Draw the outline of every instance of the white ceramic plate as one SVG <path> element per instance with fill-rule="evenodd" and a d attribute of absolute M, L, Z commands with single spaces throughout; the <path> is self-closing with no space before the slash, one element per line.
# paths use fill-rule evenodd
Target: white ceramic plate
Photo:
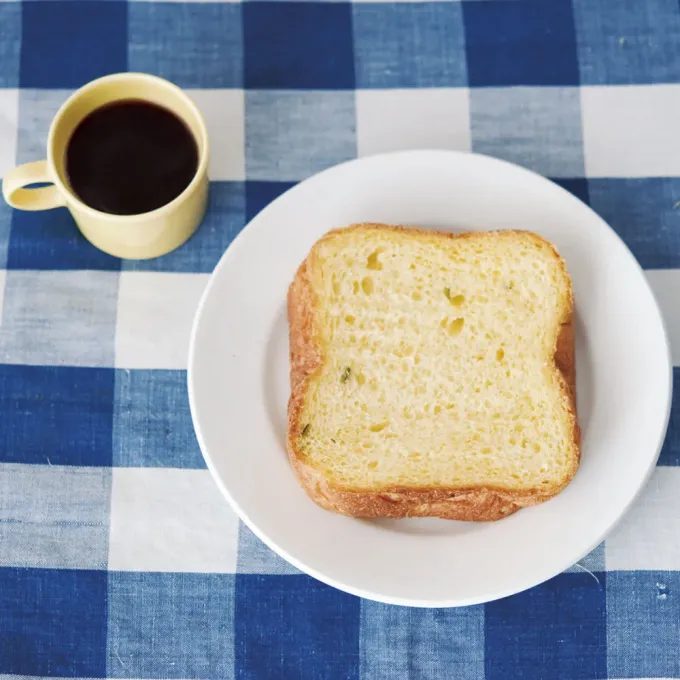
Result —
<path fill-rule="evenodd" d="M 223 255 L 199 305 L 192 336 L 188 374 L 191 409 L 199 443 L 212 474 L 233 508 L 260 539 L 298 568 L 327 583 L 357 595 L 389 603 L 423 606 L 453 606 L 484 602 L 524 590 L 559 573 L 593 549 L 632 503 L 656 462 L 667 426 L 671 392 L 669 349 L 660 312 L 640 267 L 617 235 L 588 207 L 553 183 L 517 166 L 484 156 L 449 152 L 417 151 L 370 157 L 328 169 L 291 189 L 255 217 Z M 329 229 L 364 220 L 454 231 L 514 228 L 534 230 L 557 245 L 572 275 L 575 298 L 578 411 L 583 432 L 581 467 L 573 482 L 557 498 L 494 523 L 463 523 L 436 519 L 362 520 L 335 515 L 316 506 L 297 483 L 285 452 L 286 408 L 288 393 L 288 345 L 285 303 L 288 285 L 313 243 Z"/>

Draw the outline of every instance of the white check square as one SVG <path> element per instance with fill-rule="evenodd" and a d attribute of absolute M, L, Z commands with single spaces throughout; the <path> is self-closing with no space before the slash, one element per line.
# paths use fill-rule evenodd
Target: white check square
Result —
<path fill-rule="evenodd" d="M 157 468 L 114 468 L 113 473 L 108 567 L 112 570 L 138 571 L 236 573 L 239 520 L 226 503 L 207 470 L 196 470 Z"/>
<path fill-rule="evenodd" d="M 680 366 L 680 314 L 678 310 L 678 300 L 680 300 L 680 269 L 660 269 L 658 270 L 646 270 L 645 273 L 659 305 L 665 321 L 671 350 L 673 365 Z"/>
<path fill-rule="evenodd" d="M 200 90 L 189 90 L 188 93 L 202 112 L 207 126 L 210 144 L 209 178 L 214 181 L 229 180 L 243 180 L 245 176 L 244 94 L 242 90 L 217 89 L 213 90 L 202 89 Z"/>
<path fill-rule="evenodd" d="M 680 84 L 663 85 L 607 86 L 581 87 L 581 95 L 583 138 L 586 174 L 590 177 L 653 177 L 676 176 L 680 174 L 680 137 L 677 133 L 678 119 L 680 112 Z"/>
<path fill-rule="evenodd" d="M 644 570 L 659 571 L 680 569 L 680 542 L 677 538 L 680 534 L 680 467 L 660 467 L 655 469 L 648 484 L 635 504 L 605 543 L 606 563 L 607 570 Z"/>
<path fill-rule="evenodd" d="M 17 164 L 18 127 L 19 113 L 19 91 L 15 89 L 0 89 L 0 140 L 2 140 L 2 144 L 0 144 L 0 177 L 4 177 L 7 172 Z"/>
<path fill-rule="evenodd" d="M 209 276 L 205 274 L 127 271 L 120 274 L 115 344 L 115 366 L 119 368 L 168 369 L 186 369 L 190 332 L 195 311 Z"/>
<path fill-rule="evenodd" d="M 426 148 L 469 151 L 471 147 L 470 128 L 469 90 L 465 88 L 438 88 L 434 89 L 372 90 L 359 90 L 356 95 L 357 123 L 357 146 L 359 156 L 391 151 Z"/>

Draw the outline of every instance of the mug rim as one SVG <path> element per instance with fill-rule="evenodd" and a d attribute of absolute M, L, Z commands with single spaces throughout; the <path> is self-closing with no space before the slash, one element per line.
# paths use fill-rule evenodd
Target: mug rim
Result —
<path fill-rule="evenodd" d="M 207 172 L 209 153 L 207 128 L 202 114 L 194 102 L 184 90 L 170 81 L 155 75 L 137 72 L 121 72 L 100 77 L 89 82 L 74 91 L 62 104 L 55 115 L 50 125 L 47 142 L 47 161 L 53 183 L 69 202 L 74 202 L 79 210 L 94 217 L 119 222 L 133 222 L 141 218 L 155 217 L 172 210 L 193 192 Z M 153 210 L 142 213 L 122 215 L 100 211 L 86 204 L 64 183 L 56 170 L 54 159 L 54 136 L 58 125 L 74 102 L 84 94 L 104 84 L 121 80 L 139 80 L 151 82 L 166 88 L 182 99 L 195 116 L 199 127 L 202 147 L 196 172 L 184 190 L 169 202 Z M 172 113 L 182 120 L 182 117 L 173 111 Z M 112 98 L 111 102 L 119 100 Z"/>

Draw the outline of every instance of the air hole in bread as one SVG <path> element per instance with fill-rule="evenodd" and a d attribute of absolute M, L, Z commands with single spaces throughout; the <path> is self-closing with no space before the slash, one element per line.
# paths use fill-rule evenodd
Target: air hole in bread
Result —
<path fill-rule="evenodd" d="M 465 323 L 464 318 L 459 317 L 450 322 L 448 329 L 448 334 L 453 337 L 458 336 L 462 331 Z"/>
<path fill-rule="evenodd" d="M 364 293 L 368 295 L 372 294 L 374 290 L 374 283 L 372 277 L 364 277 L 361 283 L 361 287 Z"/>
<path fill-rule="evenodd" d="M 379 256 L 382 252 L 379 248 L 370 254 L 367 259 L 366 267 L 370 270 L 376 270 L 378 271 L 383 269 L 383 265 L 379 260 Z"/>

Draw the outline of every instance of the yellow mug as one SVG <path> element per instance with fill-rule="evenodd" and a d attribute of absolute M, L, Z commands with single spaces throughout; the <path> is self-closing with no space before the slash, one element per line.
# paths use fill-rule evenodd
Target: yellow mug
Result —
<path fill-rule="evenodd" d="M 194 103 L 180 88 L 165 80 L 151 75 L 138 73 L 121 73 L 103 77 L 89 83 L 72 94 L 60 108 L 50 126 L 47 145 L 47 159 L 22 165 L 8 172 L 2 182 L 2 192 L 7 202 L 14 208 L 35 211 L 67 206 L 83 235 L 97 248 L 120 258 L 146 259 L 160 256 L 173 250 L 185 242 L 196 230 L 203 218 L 207 204 L 208 188 L 207 172 L 209 151 L 207 130 L 202 115 Z M 152 211 L 135 215 L 115 215 L 96 210 L 83 203 L 71 189 L 65 169 L 66 149 L 73 131 L 88 114 L 106 104 L 123 99 L 137 99 L 151 102 L 166 108 L 183 120 L 194 136 L 198 147 L 199 163 L 195 176 L 182 193 L 166 205 Z M 51 183 L 47 187 L 25 188 L 35 183 Z"/>

